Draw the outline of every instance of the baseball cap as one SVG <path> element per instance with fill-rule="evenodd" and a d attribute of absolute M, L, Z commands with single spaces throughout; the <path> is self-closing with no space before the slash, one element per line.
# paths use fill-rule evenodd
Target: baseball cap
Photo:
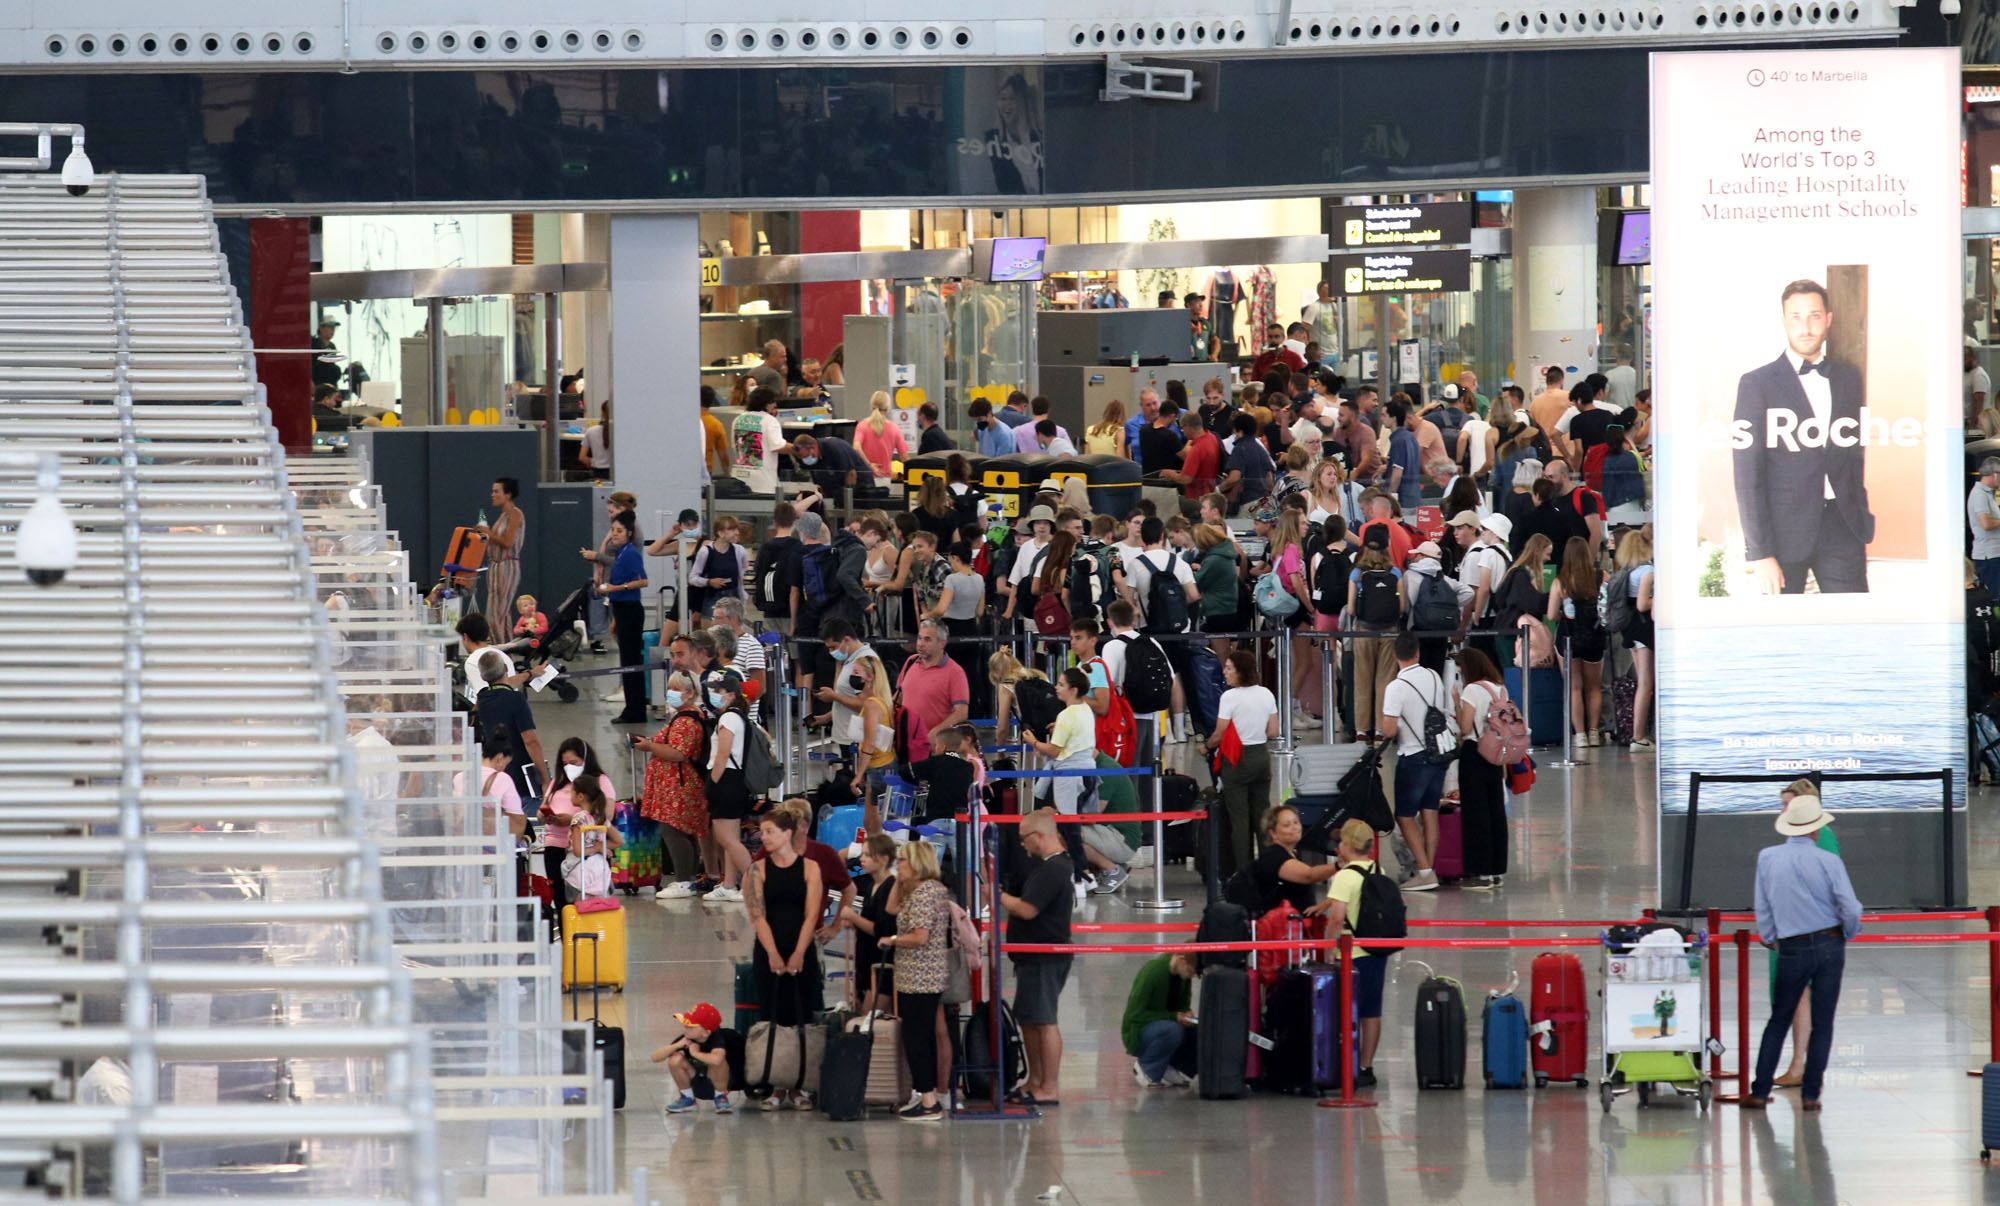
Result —
<path fill-rule="evenodd" d="M 675 1019 L 683 1025 L 698 1027 L 711 1032 L 722 1028 L 722 1017 L 717 1007 L 712 1004 L 703 1002 L 686 1011 L 675 1015 Z"/>
<path fill-rule="evenodd" d="M 1412 550 L 1412 557 L 1427 557 L 1438 560 L 1441 556 L 1441 551 L 1438 545 L 1433 541 L 1426 540 Z"/>
<path fill-rule="evenodd" d="M 1364 532 L 1363 539 L 1364 547 L 1385 550 L 1390 547 L 1390 538 L 1387 525 L 1376 523 L 1368 526 Z"/>
<path fill-rule="evenodd" d="M 1448 521 L 1448 527 L 1469 527 L 1476 528 L 1481 525 L 1481 519 L 1475 511 L 1467 509 L 1454 514 Z"/>
<path fill-rule="evenodd" d="M 1460 395 L 1459 388 L 1456 384 L 1447 383 L 1441 387 L 1439 393 L 1444 401 L 1457 401 Z"/>

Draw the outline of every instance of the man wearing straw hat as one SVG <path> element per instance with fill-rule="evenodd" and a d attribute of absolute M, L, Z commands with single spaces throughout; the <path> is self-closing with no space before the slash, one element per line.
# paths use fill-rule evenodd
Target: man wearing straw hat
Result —
<path fill-rule="evenodd" d="M 1834 1016 L 1843 976 L 1846 942 L 1860 932 L 1861 908 L 1841 859 L 1820 847 L 1815 836 L 1832 821 L 1810 781 L 1787 788 L 1791 796 L 1774 825 L 1787 841 L 1760 852 L 1754 893 L 1759 940 L 1779 953 L 1771 1015 L 1762 1037 L 1754 1081 L 1740 1105 L 1748 1110 L 1766 1108 L 1783 1045 L 1803 993 L 1811 989 L 1811 1027 L 1802 1086 L 1803 1110 L 1818 1111 L 1824 1072 L 1832 1045 Z"/>

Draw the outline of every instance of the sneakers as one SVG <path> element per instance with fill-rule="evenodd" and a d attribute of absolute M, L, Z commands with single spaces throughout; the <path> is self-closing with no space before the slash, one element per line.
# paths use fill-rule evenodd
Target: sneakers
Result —
<path fill-rule="evenodd" d="M 1357 1070 L 1354 1080 L 1355 1087 L 1374 1087 L 1377 1083 L 1377 1079 L 1371 1067 L 1364 1067 Z"/>
<path fill-rule="evenodd" d="M 927 1106 L 918 1102 L 899 1111 L 897 1116 L 901 1121 L 921 1123 L 942 1121 L 944 1114 L 942 1103 L 935 1102 Z"/>
<path fill-rule="evenodd" d="M 714 888 L 702 898 L 705 904 L 721 903 L 741 903 L 744 899 L 741 889 L 722 885 Z"/>
<path fill-rule="evenodd" d="M 1154 850 L 1151 845 L 1142 846 L 1125 868 L 1128 872 L 1138 870 L 1150 869 L 1155 865 Z"/>
<path fill-rule="evenodd" d="M 1630 749 L 1637 750 L 1643 749 L 1650 750 L 1655 748 L 1655 742 L 1651 738 L 1635 737 L 1630 744 Z"/>
<path fill-rule="evenodd" d="M 676 1100 L 668 1104 L 665 1108 L 665 1112 L 670 1115 L 681 1114 L 691 1112 L 697 1108 L 698 1103 L 695 1097 L 689 1092 L 684 1091 Z"/>
<path fill-rule="evenodd" d="M 1129 872 L 1125 867 L 1113 867 L 1097 874 L 1095 886 L 1091 890 L 1092 894 L 1105 895 L 1114 893 L 1129 879 Z"/>
<path fill-rule="evenodd" d="M 1460 885 L 1463 889 L 1478 891 L 1494 891 L 1502 886 L 1502 876 L 1480 876 L 1464 880 Z"/>
<path fill-rule="evenodd" d="M 1419 870 L 1409 880 L 1401 885 L 1401 890 L 1405 892 L 1430 891 L 1435 890 L 1439 885 L 1439 880 L 1434 870 Z"/>
<path fill-rule="evenodd" d="M 1074 880 L 1075 902 L 1080 905 L 1085 902 L 1087 896 L 1095 890 L 1097 880 L 1093 875 L 1086 874 Z"/>
<path fill-rule="evenodd" d="M 1167 1087 L 1165 1080 L 1155 1080 L 1147 1076 L 1142 1065 L 1135 1061 L 1133 1067 L 1135 1079 L 1140 1087 L 1148 1089 L 1161 1089 Z"/>
<path fill-rule="evenodd" d="M 698 896 L 706 896 L 722 883 L 719 879 L 704 875 L 691 882 L 690 886 L 694 894 Z"/>
<path fill-rule="evenodd" d="M 1192 1079 L 1178 1070 L 1170 1067 L 1163 1076 L 1162 1083 L 1170 1088 L 1185 1088 L 1192 1085 Z"/>
<path fill-rule="evenodd" d="M 733 1106 L 727 1093 L 717 1093 L 714 1099 L 714 1114 L 726 1116 L 733 1113 Z"/>
<path fill-rule="evenodd" d="M 594 639 L 590 642 L 589 649 L 592 654 L 600 655 L 604 654 L 606 650 L 601 640 Z"/>
<path fill-rule="evenodd" d="M 1309 713 L 1301 711 L 1293 714 L 1293 725 L 1295 729 L 1321 729 L 1323 725 L 1320 718 Z"/>
<path fill-rule="evenodd" d="M 654 898 L 656 903 L 664 903 L 668 901 L 692 899 L 699 896 L 691 882 L 678 882 L 663 886 L 657 890 Z"/>

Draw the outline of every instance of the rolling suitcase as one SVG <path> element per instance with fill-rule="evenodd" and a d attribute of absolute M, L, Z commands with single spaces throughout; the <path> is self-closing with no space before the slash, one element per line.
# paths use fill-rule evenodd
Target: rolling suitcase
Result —
<path fill-rule="evenodd" d="M 1532 699 L 1527 698 L 1522 692 L 1519 666 L 1509 665 L 1503 669 L 1503 676 L 1509 696 L 1522 711 L 1530 727 L 1530 741 L 1533 746 L 1551 746 L 1562 742 L 1563 682 L 1560 670 L 1552 667 L 1542 667 L 1532 670 Z"/>
<path fill-rule="evenodd" d="M 659 823 L 644 817 L 636 803 L 623 803 L 615 807 L 613 822 L 623 841 L 611 854 L 613 887 L 630 895 L 644 888 L 656 888 L 662 879 L 663 845 Z"/>
<path fill-rule="evenodd" d="M 603 1025 L 601 1018 L 598 980 L 594 977 L 590 981 L 593 1013 L 587 1038 L 592 1047 L 602 1054 L 604 1077 L 612 1083 L 613 1109 L 622 1109 L 626 1102 L 625 1037 L 623 1028 Z M 570 1075 L 583 1075 L 587 1069 L 584 1046 L 586 1035 L 575 1032 L 564 1032 L 564 1072 Z M 578 936 L 575 943 L 590 946 L 590 960 L 601 947 L 596 935 L 587 931 Z M 578 1020 L 580 988 L 571 988 L 571 1021 Z"/>
<path fill-rule="evenodd" d="M 759 1020 L 762 1010 L 762 1003 L 753 962 L 746 960 L 734 964 L 734 984 L 733 1027 L 739 1034 L 747 1035 L 751 1026 Z"/>
<path fill-rule="evenodd" d="M 1637 688 L 1636 674 L 1628 673 L 1613 680 L 1610 685 L 1612 728 L 1612 740 L 1618 745 L 1630 745 L 1634 737 L 1634 729 Z"/>
<path fill-rule="evenodd" d="M 2000 1148 L 2000 1063 L 1987 1063 L 1982 1074 L 1982 1108 L 1980 1161 L 1990 1163 L 1992 1151 Z"/>
<path fill-rule="evenodd" d="M 910 1097 L 911 1085 L 907 1062 L 903 1057 L 900 1039 L 900 1019 L 894 1011 L 895 998 L 893 992 L 890 999 L 891 1013 L 878 1009 L 869 1015 L 848 1020 L 845 1025 L 847 1033 L 864 1033 L 870 1036 L 871 1051 L 864 1088 L 864 1106 L 887 1106 L 899 1109 Z M 878 1003 L 880 975 L 884 968 L 879 964 L 875 967 Z"/>
<path fill-rule="evenodd" d="M 1423 1089 L 1462 1089 L 1466 1054 L 1466 1020 L 1462 989 L 1458 982 L 1447 977 L 1431 975 L 1418 988 L 1414 1027 L 1418 1088 Z"/>
<path fill-rule="evenodd" d="M 1522 1089 L 1526 1087 L 1528 1064 L 1528 1026 L 1526 1012 L 1520 1000 L 1511 993 L 1489 995 L 1484 1007 L 1482 1021 L 1483 1070 L 1485 1085 L 1488 1089 Z"/>
<path fill-rule="evenodd" d="M 1240 965 L 1212 967 L 1200 976 L 1197 1049 L 1199 1097 L 1210 1100 L 1240 1098 L 1246 1093 L 1245 1068 L 1249 1036 L 1249 975 Z"/>
<path fill-rule="evenodd" d="M 1588 1027 L 1589 1013 L 1581 964 L 1575 955 L 1551 952 L 1538 955 L 1533 962 L 1530 1004 L 1531 1059 L 1537 1088 L 1554 1081 L 1568 1080 L 1580 1087 L 1588 1088 Z"/>
<path fill-rule="evenodd" d="M 865 1116 L 867 1101 L 866 1097 L 874 1037 L 866 1031 L 829 1028 L 820 1072 L 818 1104 L 833 1121 L 857 1121 Z"/>
<path fill-rule="evenodd" d="M 1456 808 L 1440 811 L 1438 821 L 1438 843 L 1433 862 L 1433 870 L 1442 882 L 1464 878 L 1462 813 Z"/>
<path fill-rule="evenodd" d="M 448 577 L 458 587 L 472 587 L 483 565 L 488 545 L 488 536 L 471 527 L 456 527 L 449 539 L 443 562 L 441 576 Z"/>
<path fill-rule="evenodd" d="M 579 978 L 587 974 L 591 985 L 622 991 L 627 977 L 627 939 L 626 914 L 613 896 L 581 897 L 561 911 L 561 927 L 563 958 L 563 987 L 567 989 L 586 982 Z M 573 827 L 574 853 L 580 858 L 597 856 L 591 846 L 610 846 L 605 826 L 586 825 Z M 587 968 L 579 964 L 576 947 L 579 934 L 596 935 L 596 953 Z"/>
<path fill-rule="evenodd" d="M 1273 1044 L 1262 1083 L 1280 1093 L 1311 1095 L 1338 1087 L 1339 1018 L 1338 967 L 1327 963 L 1307 960 L 1281 968 L 1271 989 L 1264 1030 Z M 1294 920 L 1292 938 L 1302 938 L 1302 926 Z"/>
<path fill-rule="evenodd" d="M 1195 938 L 1198 943 L 1249 942 L 1252 934 L 1249 912 L 1241 906 L 1221 899 L 1205 907 Z M 1201 971 L 1219 967 L 1242 969 L 1247 963 L 1245 952 L 1224 952 L 1196 955 L 1197 969 Z"/>

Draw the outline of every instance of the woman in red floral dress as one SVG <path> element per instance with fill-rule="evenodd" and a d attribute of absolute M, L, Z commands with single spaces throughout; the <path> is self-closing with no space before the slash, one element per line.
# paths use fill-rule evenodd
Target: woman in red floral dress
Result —
<path fill-rule="evenodd" d="M 650 740 L 634 739 L 634 747 L 648 754 L 641 797 L 642 816 L 660 823 L 662 839 L 671 865 L 673 882 L 662 886 L 656 894 L 656 901 L 690 899 L 698 895 L 695 885 L 700 842 L 709 832 L 705 767 L 700 764 L 706 741 L 696 684 L 689 675 L 676 671 L 667 681 L 666 702 L 672 711 L 665 725 Z"/>

